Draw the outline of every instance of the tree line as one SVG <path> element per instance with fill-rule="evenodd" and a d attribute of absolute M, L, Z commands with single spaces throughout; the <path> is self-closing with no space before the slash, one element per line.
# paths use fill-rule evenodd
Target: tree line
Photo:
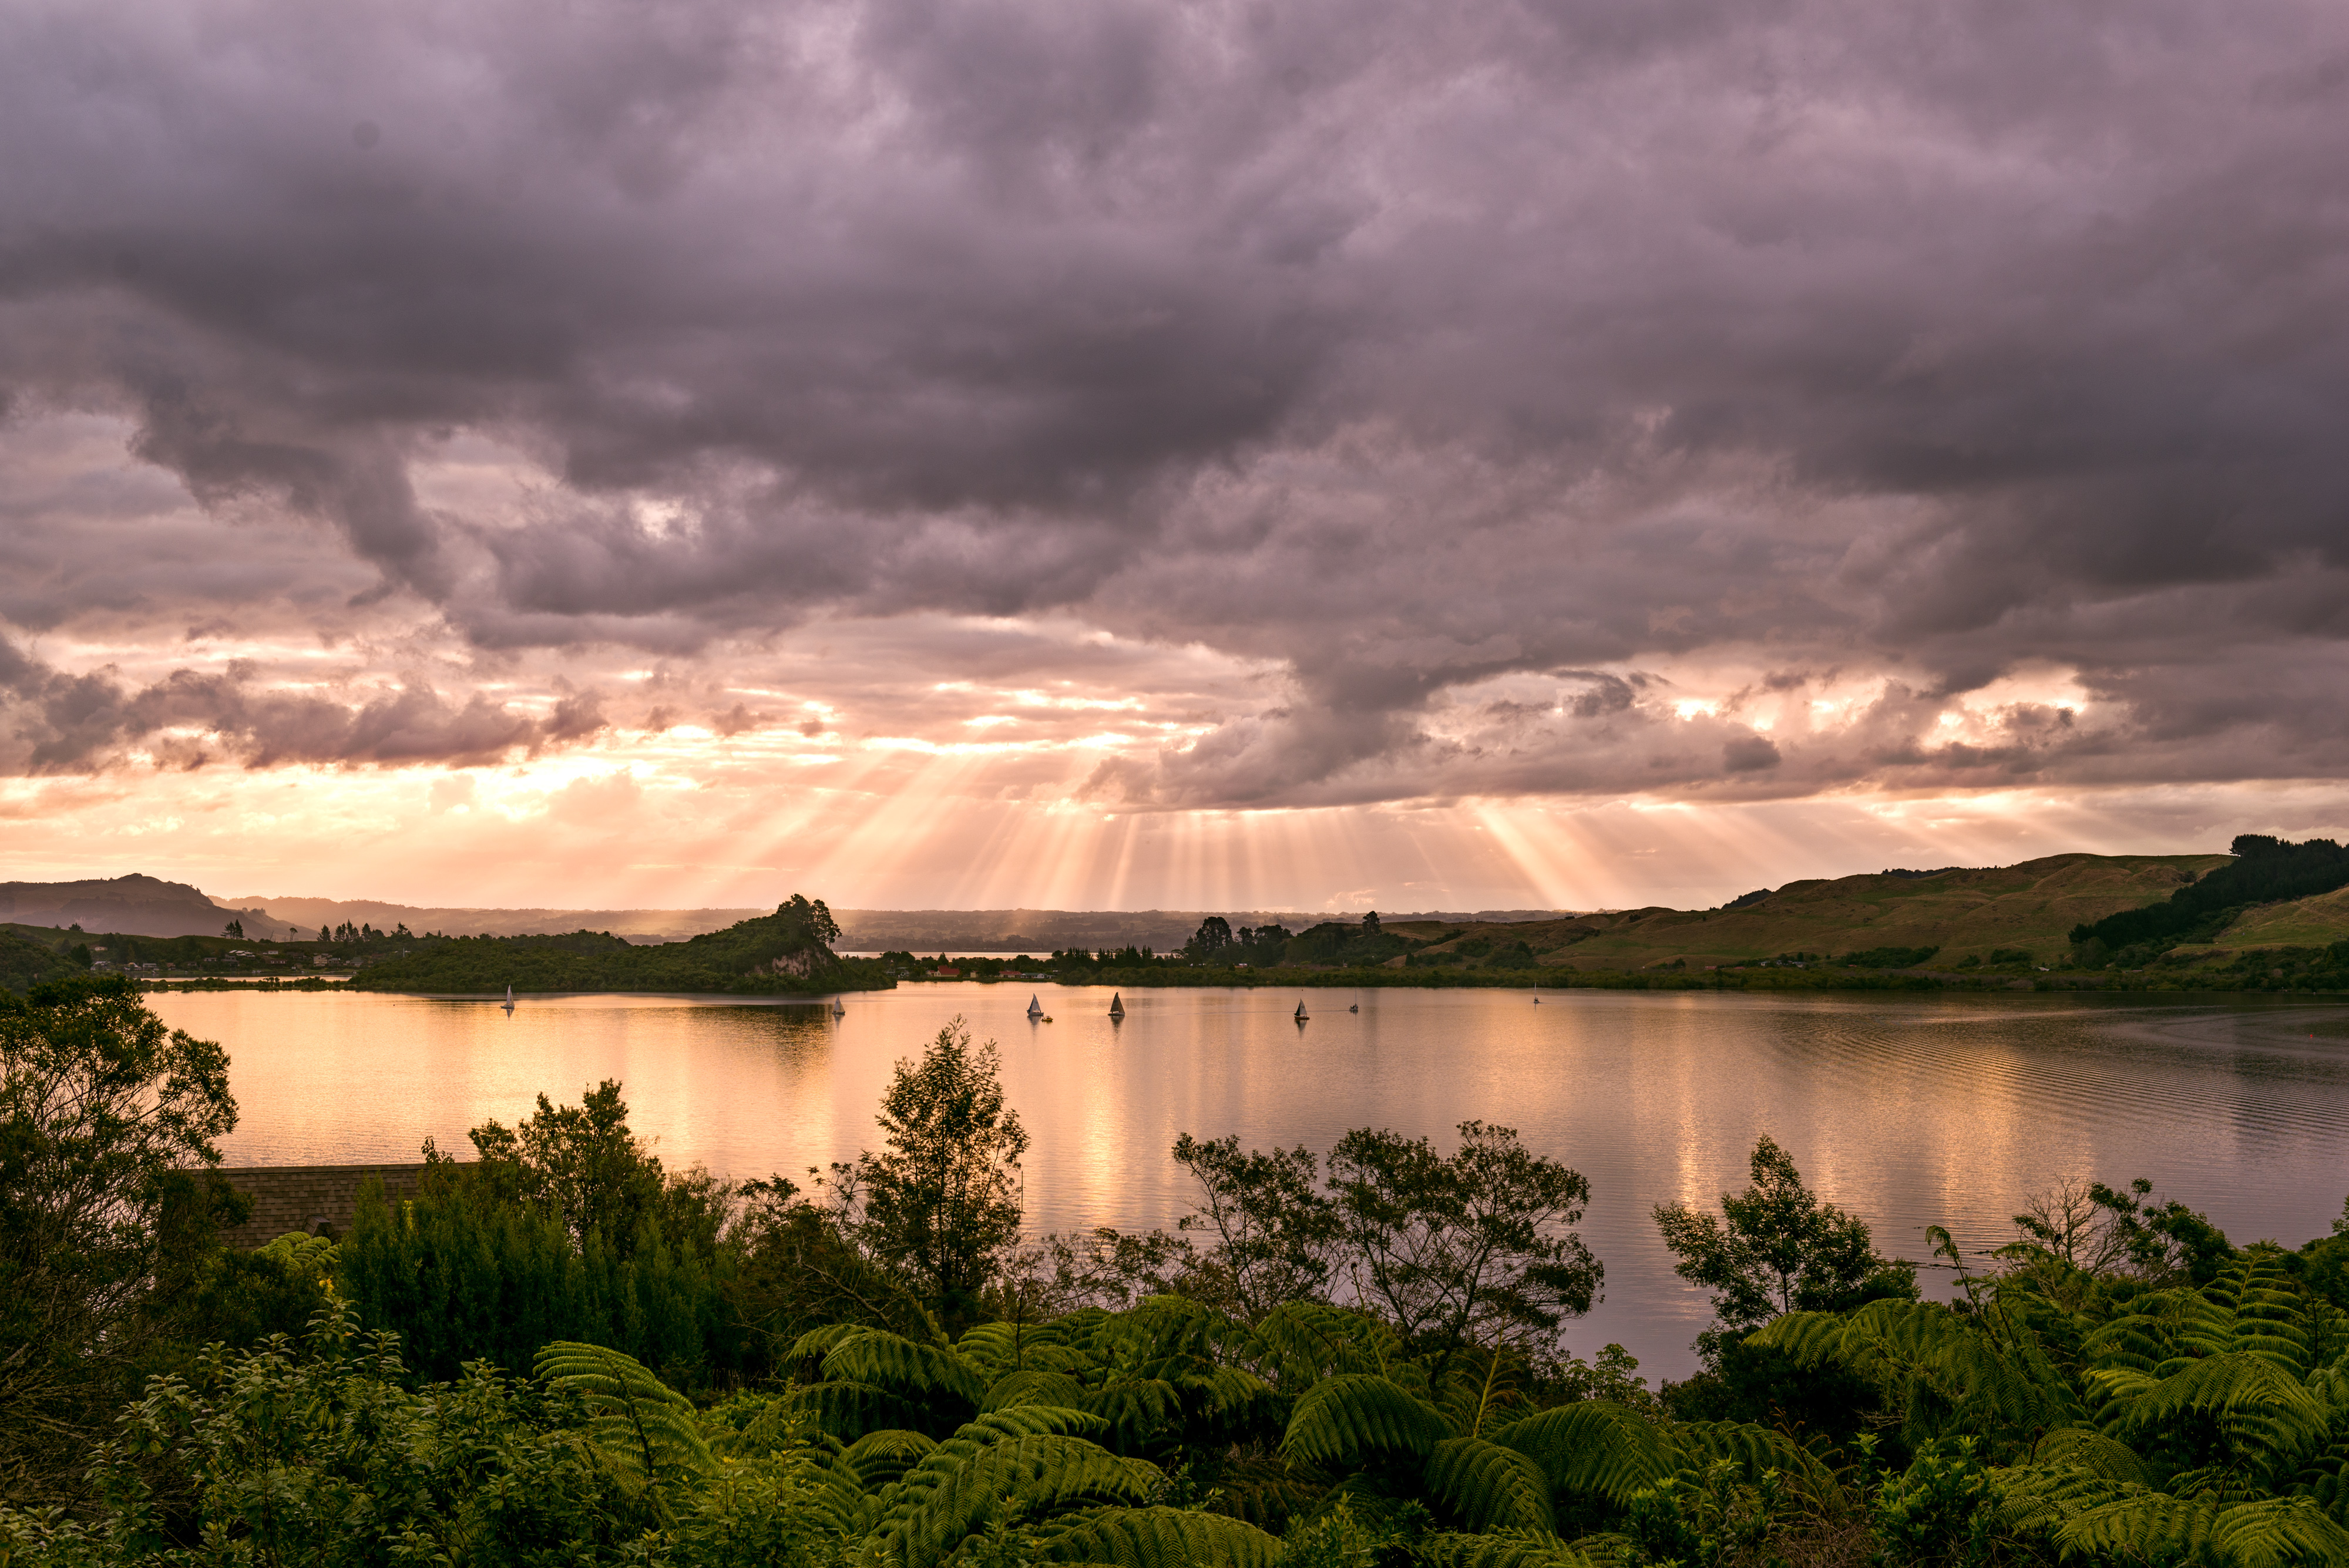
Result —
<path fill-rule="evenodd" d="M 241 1205 L 207 1171 L 235 1119 L 222 1047 L 163 1027 L 120 979 L 75 979 L 0 1003 L 0 1563 L 102 1568 L 135 1563 L 1245 1564 L 1596 1568 L 1601 1564 L 2330 1563 L 2349 1560 L 2349 1235 L 2239 1249 L 2197 1212 L 2139 1183 L 2059 1186 L 2016 1216 L 2013 1240 L 1985 1254 L 1930 1233 L 1956 1299 L 1921 1300 L 1915 1263 L 1884 1256 L 1863 1222 L 1809 1189 L 1787 1150 L 1760 1139 L 1740 1191 L 1654 1211 L 1660 1238 L 1713 1308 L 1695 1377 L 1651 1389 L 1619 1346 L 1586 1361 L 1564 1350 L 1564 1332 L 1601 1296 L 1606 1271 L 1578 1233 L 1589 1182 L 1505 1126 L 1470 1120 L 1442 1141 L 1362 1127 L 1318 1151 L 1183 1132 L 1169 1152 L 1193 1180 L 1194 1206 L 1171 1231 L 1029 1235 L 1018 1181 L 1030 1136 L 1002 1090 L 995 1049 L 953 1024 L 895 1068 L 865 1153 L 801 1175 L 736 1183 L 667 1166 L 630 1129 L 619 1083 L 473 1130 L 464 1162 L 429 1146 L 421 1190 L 399 1203 L 371 1191 L 347 1236 L 288 1236 L 243 1253 L 212 1239 Z"/>

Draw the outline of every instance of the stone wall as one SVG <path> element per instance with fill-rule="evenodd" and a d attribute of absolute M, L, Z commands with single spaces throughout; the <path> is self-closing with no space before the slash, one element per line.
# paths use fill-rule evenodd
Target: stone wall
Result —
<path fill-rule="evenodd" d="M 368 1178 L 381 1178 L 388 1197 L 396 1202 L 413 1195 L 424 1165 L 367 1165 L 221 1168 L 218 1172 L 233 1189 L 254 1200 L 249 1222 L 222 1234 L 224 1244 L 244 1248 L 257 1247 L 288 1232 L 340 1236 L 347 1233 L 354 1218 L 360 1187 Z"/>

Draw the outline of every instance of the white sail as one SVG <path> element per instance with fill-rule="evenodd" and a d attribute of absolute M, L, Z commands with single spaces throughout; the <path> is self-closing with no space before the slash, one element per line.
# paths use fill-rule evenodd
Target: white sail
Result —
<path fill-rule="evenodd" d="M 1031 998 L 1030 1006 L 1027 1011 L 1027 1016 L 1032 1019 L 1041 1016 L 1042 1010 L 1035 995 L 1031 993 Z"/>

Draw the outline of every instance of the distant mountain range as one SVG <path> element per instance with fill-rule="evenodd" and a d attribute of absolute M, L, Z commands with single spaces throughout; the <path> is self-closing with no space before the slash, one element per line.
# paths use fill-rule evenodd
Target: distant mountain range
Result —
<path fill-rule="evenodd" d="M 60 929 L 78 924 L 84 931 L 160 936 L 221 935 L 227 922 L 241 919 L 246 935 L 257 939 L 283 939 L 294 934 L 292 924 L 264 911 L 254 900 L 233 907 L 191 886 L 135 873 L 111 879 L 54 882 L 0 882 L 0 923 Z"/>

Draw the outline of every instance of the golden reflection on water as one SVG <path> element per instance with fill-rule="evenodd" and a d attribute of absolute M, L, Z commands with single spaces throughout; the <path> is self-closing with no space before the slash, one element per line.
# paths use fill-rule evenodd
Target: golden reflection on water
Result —
<path fill-rule="evenodd" d="M 470 1126 L 528 1115 L 540 1090 L 566 1102 L 606 1077 L 625 1083 L 634 1124 L 670 1161 L 740 1177 L 805 1172 L 874 1143 L 874 1110 L 895 1059 L 914 1054 L 955 1013 L 1002 1046 L 1008 1096 L 1035 1140 L 1025 1168 L 1027 1208 L 1035 1231 L 1171 1225 L 1190 1197 L 1167 1151 L 1179 1131 L 1324 1150 L 1350 1126 L 1380 1125 L 1447 1143 L 1454 1123 L 1473 1118 L 1511 1126 L 1589 1178 L 1594 1196 L 1581 1232 L 1607 1264 L 1606 1301 L 1570 1337 L 1582 1351 L 1620 1339 L 1653 1371 L 1683 1376 L 1705 1304 L 1672 1275 L 1648 1216 L 1654 1204 L 1742 1187 L 1754 1139 L 1765 1130 L 1791 1150 L 1815 1191 L 1868 1219 L 1883 1249 L 1921 1260 L 1925 1224 L 1945 1223 L 1971 1246 L 1997 1245 L 2022 1201 L 2064 1177 L 2152 1178 L 2160 1191 L 2208 1212 L 2236 1239 L 2299 1242 L 2326 1230 L 2349 1186 L 2349 1008 L 2309 1004 L 2161 1005 L 2035 996 L 1880 1000 L 1581 992 L 1426 991 L 1313 992 L 1305 1028 L 1291 1023 L 1291 992 L 1199 990 L 1130 992 L 1123 1024 L 1107 1019 L 1108 990 L 1040 988 L 1050 1026 L 1023 1017 L 1030 988 L 959 983 L 851 996 L 837 1021 L 823 1004 L 749 1005 L 657 997 L 524 998 L 510 1017 L 492 1003 L 344 994 L 171 993 L 150 999 L 170 1024 L 228 1044 L 243 1121 L 224 1148 L 231 1164 L 412 1161 L 425 1137 L 462 1153 Z"/>

